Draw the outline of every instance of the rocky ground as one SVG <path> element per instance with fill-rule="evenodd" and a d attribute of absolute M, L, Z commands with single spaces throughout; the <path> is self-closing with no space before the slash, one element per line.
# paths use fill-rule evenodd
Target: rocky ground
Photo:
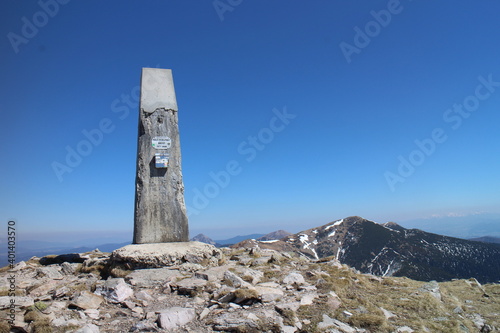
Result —
<path fill-rule="evenodd" d="M 139 269 L 114 264 L 110 254 L 96 250 L 90 253 L 36 258 L 17 264 L 14 269 L 2 268 L 0 275 L 0 332 L 9 332 L 9 278 L 15 276 L 16 292 L 16 319 L 13 331 L 22 332 L 274 332 L 494 332 L 500 331 L 500 284 L 481 285 L 475 279 L 444 282 L 420 282 L 401 277 L 381 277 L 363 274 L 331 258 L 312 260 L 296 254 L 265 249 L 235 249 L 223 248 L 215 261 L 211 258 L 183 257 L 168 267 Z"/>

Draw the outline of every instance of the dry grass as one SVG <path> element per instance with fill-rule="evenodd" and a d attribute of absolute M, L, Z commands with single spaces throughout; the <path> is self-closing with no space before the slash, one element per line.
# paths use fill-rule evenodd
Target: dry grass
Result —
<path fill-rule="evenodd" d="M 0 333 L 9 333 L 10 331 L 10 324 L 4 320 L 0 320 Z"/>
<path fill-rule="evenodd" d="M 37 311 L 33 309 L 29 310 L 28 310 L 24 316 L 24 321 L 29 323 L 30 322 L 31 322 L 42 319 L 42 315 Z"/>
<path fill-rule="evenodd" d="M 33 324 L 33 332 L 36 333 L 52 333 L 53 331 L 50 325 L 50 319 L 45 317 L 39 320 L 36 320 Z"/>
<path fill-rule="evenodd" d="M 114 267 L 109 272 L 112 277 L 117 278 L 123 278 L 127 276 L 129 274 L 133 272 L 132 270 L 125 269 L 118 267 Z"/>
<path fill-rule="evenodd" d="M 97 264 L 99 265 L 85 266 L 80 267 L 79 272 L 82 273 L 90 273 L 100 276 L 105 273 L 106 273 L 106 266 L 102 264 Z"/>
<path fill-rule="evenodd" d="M 308 319 L 312 322 L 304 331 L 315 332 L 317 324 L 322 321 L 322 314 L 326 314 L 331 317 L 358 327 L 367 329 L 371 332 L 391 332 L 398 326 L 408 326 L 417 331 L 446 332 L 458 332 L 462 333 L 466 330 L 473 332 L 478 331 L 471 319 L 473 313 L 480 313 L 488 325 L 500 327 L 500 285 L 487 285 L 483 286 L 485 293 L 476 285 L 462 280 L 440 283 L 442 301 L 438 300 L 429 293 L 419 290 L 424 283 L 406 278 L 392 277 L 382 278 L 381 282 L 367 275 L 356 274 L 353 270 L 324 265 L 311 265 L 311 269 L 325 272 L 327 274 L 314 274 L 307 278 L 308 282 L 315 285 L 322 294 L 332 290 L 338 295 L 341 301 L 341 305 L 335 312 L 328 308 L 320 301 L 308 307 L 301 307 L 298 312 L 299 319 Z M 396 315 L 386 320 L 381 307 Z M 351 312 L 353 317 L 347 318 L 343 311 Z"/>
<path fill-rule="evenodd" d="M 0 273 L 4 273 L 8 271 L 10 268 L 10 266 L 8 265 L 0 268 Z"/>
<path fill-rule="evenodd" d="M 258 294 L 256 290 L 252 289 L 241 288 L 243 289 L 238 289 L 234 291 L 234 294 L 236 298 L 241 299 L 258 299 Z"/>
<path fill-rule="evenodd" d="M 301 332 L 307 332 L 309 333 L 318 332 L 317 326 L 323 319 L 323 313 L 333 318 L 333 311 L 325 301 L 319 300 L 312 305 L 304 306 L 300 306 L 297 312 L 297 317 L 301 320 L 305 319 L 309 320 L 310 324 L 303 326 Z"/>
<path fill-rule="evenodd" d="M 363 328 L 368 329 L 371 331 L 380 331 L 384 330 L 386 331 L 390 331 L 390 328 L 387 326 L 386 319 L 383 314 L 379 315 L 367 313 L 363 313 L 359 314 L 355 314 L 349 318 L 349 323 L 354 326 Z"/>
<path fill-rule="evenodd" d="M 16 288 L 15 291 L 15 295 L 18 296 L 25 296 L 26 294 L 25 290 L 24 289 Z M 1 289 L 0 290 L 0 296 L 9 296 L 9 288 L 3 288 Z"/>
<path fill-rule="evenodd" d="M 56 327 L 54 328 L 53 333 L 64 333 L 71 332 L 75 331 L 81 327 L 74 325 L 66 325 L 68 326 L 64 326 Z"/>
<path fill-rule="evenodd" d="M 77 283 L 79 284 L 71 285 L 70 288 L 73 291 L 82 291 L 87 290 L 90 288 L 84 283 Z"/>
<path fill-rule="evenodd" d="M 229 260 L 224 254 L 218 261 L 218 265 L 221 266 L 226 265 L 229 261 Z"/>
<path fill-rule="evenodd" d="M 260 282 L 275 282 L 279 280 L 282 274 L 282 272 L 275 269 L 267 268 L 267 269 L 263 271 L 263 277 Z"/>
<path fill-rule="evenodd" d="M 470 285 L 464 280 L 456 280 L 439 284 L 445 303 L 450 303 L 456 306 L 458 302 L 464 305 L 462 308 L 465 316 L 475 313 L 481 313 L 487 324 L 500 328 L 500 284 L 484 284 L 482 289 L 475 285 L 474 284 Z M 471 323 L 469 326 L 473 327 Z"/>
<path fill-rule="evenodd" d="M 34 310 L 29 310 L 24 316 L 24 321 L 30 323 L 31 321 L 33 329 L 33 332 L 38 333 L 50 333 L 52 332 L 52 328 L 50 326 L 50 319 L 46 316 L 42 315 L 37 309 L 32 309 Z"/>

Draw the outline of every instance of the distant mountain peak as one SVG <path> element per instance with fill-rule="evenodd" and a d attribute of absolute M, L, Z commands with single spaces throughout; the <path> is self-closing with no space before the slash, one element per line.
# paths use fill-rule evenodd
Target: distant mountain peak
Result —
<path fill-rule="evenodd" d="M 287 236 L 291 235 L 291 233 L 284 230 L 279 230 L 272 232 L 265 235 L 255 240 L 260 241 L 266 241 L 279 240 L 284 238 Z"/>
<path fill-rule="evenodd" d="M 196 241 L 212 245 L 214 245 L 217 243 L 209 237 L 201 233 L 195 236 L 190 240 L 195 241 Z"/>

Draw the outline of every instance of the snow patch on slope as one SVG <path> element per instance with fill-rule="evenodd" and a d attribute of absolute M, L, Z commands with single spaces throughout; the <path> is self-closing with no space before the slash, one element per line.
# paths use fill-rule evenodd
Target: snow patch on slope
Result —
<path fill-rule="evenodd" d="M 342 219 L 338 221 L 333 224 L 328 226 L 324 228 L 325 231 L 328 230 L 333 227 L 338 226 L 344 222 L 344 219 Z"/>
<path fill-rule="evenodd" d="M 299 239 L 303 245 L 303 249 L 308 249 L 312 251 L 316 259 L 318 260 L 319 258 L 315 249 L 310 247 L 311 244 L 316 244 L 317 244 L 317 240 L 313 240 L 313 241 L 314 242 L 310 243 L 308 242 L 309 238 L 309 236 L 305 234 L 301 234 L 300 236 L 299 234 Z"/>
<path fill-rule="evenodd" d="M 300 242 L 304 244 L 307 243 L 307 242 L 309 238 L 309 236 L 305 234 L 301 234 L 300 236 L 299 234 L 299 238 Z"/>

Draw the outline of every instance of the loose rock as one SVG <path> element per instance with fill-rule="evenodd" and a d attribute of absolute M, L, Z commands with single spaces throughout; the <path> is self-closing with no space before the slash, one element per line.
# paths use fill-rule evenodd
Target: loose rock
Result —
<path fill-rule="evenodd" d="M 173 329 L 184 326 L 186 324 L 195 319 L 196 315 L 194 309 L 190 308 L 173 307 L 161 311 L 159 314 L 158 319 L 159 326 L 164 329 Z"/>

